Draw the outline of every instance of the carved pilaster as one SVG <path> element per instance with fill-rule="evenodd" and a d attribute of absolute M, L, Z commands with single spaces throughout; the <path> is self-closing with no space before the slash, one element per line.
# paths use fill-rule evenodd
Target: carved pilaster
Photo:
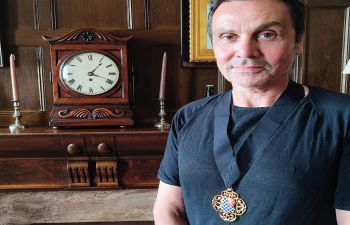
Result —
<path fill-rule="evenodd" d="M 69 161 L 68 164 L 68 171 L 70 182 L 69 186 L 74 187 L 86 187 L 90 186 L 90 177 L 88 167 L 88 162 L 86 161 Z"/>
<path fill-rule="evenodd" d="M 117 167 L 117 161 L 96 161 L 96 175 L 95 182 L 96 186 L 101 187 L 116 187 L 118 186 Z"/>

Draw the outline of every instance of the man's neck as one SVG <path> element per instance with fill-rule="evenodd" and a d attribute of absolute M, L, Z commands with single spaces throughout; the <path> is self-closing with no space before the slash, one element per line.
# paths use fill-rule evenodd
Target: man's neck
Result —
<path fill-rule="evenodd" d="M 269 107 L 273 105 L 281 95 L 287 87 L 288 85 L 288 80 L 285 82 L 275 85 L 271 85 L 267 88 L 249 88 L 233 84 L 232 85 L 232 102 L 234 106 L 247 107 Z"/>

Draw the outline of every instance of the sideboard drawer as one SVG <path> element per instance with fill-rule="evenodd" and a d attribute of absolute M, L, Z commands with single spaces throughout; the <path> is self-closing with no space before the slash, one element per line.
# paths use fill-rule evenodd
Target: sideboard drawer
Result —
<path fill-rule="evenodd" d="M 80 158 L 87 158 L 88 156 L 86 149 L 84 138 L 84 136 L 76 135 L 66 135 L 62 136 L 63 149 L 65 150 L 65 154 L 71 158 L 73 158 L 74 156 L 75 159 Z"/>
<path fill-rule="evenodd" d="M 89 153 L 90 157 L 98 157 L 96 156 L 103 157 L 112 157 L 116 155 L 115 150 L 114 136 L 112 135 L 96 135 L 91 137 L 91 148 L 89 149 Z"/>

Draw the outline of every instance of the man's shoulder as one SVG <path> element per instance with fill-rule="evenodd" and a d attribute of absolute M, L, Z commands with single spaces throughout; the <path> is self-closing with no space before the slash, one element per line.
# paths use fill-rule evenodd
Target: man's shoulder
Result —
<path fill-rule="evenodd" d="M 211 96 L 196 100 L 187 104 L 181 108 L 178 112 L 178 113 L 183 114 L 187 116 L 189 116 L 192 114 L 202 110 L 205 109 L 215 108 L 215 107 L 217 103 L 222 101 L 223 98 L 227 97 L 227 95 L 230 95 L 230 92 L 226 92 Z"/>
<path fill-rule="evenodd" d="M 310 89 L 309 99 L 312 104 L 318 115 L 322 117 L 325 123 L 336 132 L 344 133 L 343 134 L 344 137 L 350 138 L 350 95 L 348 95 L 331 91 L 324 89 L 315 87 Z"/>
<path fill-rule="evenodd" d="M 310 99 L 315 106 L 320 112 L 329 113 L 350 113 L 350 95 L 345 94 L 332 91 L 317 87 L 310 87 Z"/>
<path fill-rule="evenodd" d="M 174 117 L 173 121 L 177 126 L 181 127 L 186 123 L 187 123 L 193 119 L 198 120 L 204 119 L 201 117 L 208 117 L 213 111 L 217 106 L 217 104 L 222 102 L 226 99 L 231 97 L 230 91 L 211 96 L 196 100 L 187 104 L 178 110 Z"/>

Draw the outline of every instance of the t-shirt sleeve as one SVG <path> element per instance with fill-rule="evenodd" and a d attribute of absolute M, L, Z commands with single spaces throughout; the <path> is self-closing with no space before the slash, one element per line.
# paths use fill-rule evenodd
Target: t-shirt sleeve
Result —
<path fill-rule="evenodd" d="M 167 184 L 178 186 L 180 186 L 179 176 L 178 161 L 178 130 L 179 132 L 178 125 L 178 117 L 176 114 L 172 122 L 167 141 L 167 143 L 163 159 L 161 162 L 160 167 L 158 173 L 158 178 L 163 182 Z"/>
<path fill-rule="evenodd" d="M 343 210 L 350 210 L 350 140 L 348 140 L 343 151 L 340 163 L 339 170 L 339 175 L 337 189 L 335 195 L 335 208 Z"/>

